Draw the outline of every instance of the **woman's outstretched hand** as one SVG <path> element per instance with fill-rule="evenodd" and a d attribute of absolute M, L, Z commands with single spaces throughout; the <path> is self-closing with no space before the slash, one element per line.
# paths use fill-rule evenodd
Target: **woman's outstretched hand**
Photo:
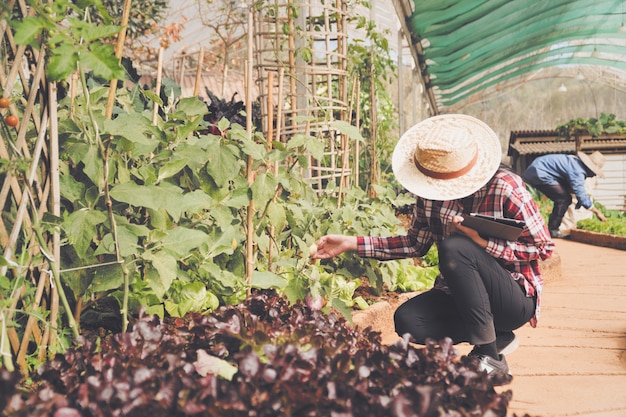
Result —
<path fill-rule="evenodd" d="M 320 238 L 317 243 L 316 251 L 311 253 L 311 257 L 314 259 L 328 259 L 339 255 L 344 252 L 357 249 L 357 240 L 356 236 L 336 235 L 332 234 L 330 235 L 326 235 Z"/>

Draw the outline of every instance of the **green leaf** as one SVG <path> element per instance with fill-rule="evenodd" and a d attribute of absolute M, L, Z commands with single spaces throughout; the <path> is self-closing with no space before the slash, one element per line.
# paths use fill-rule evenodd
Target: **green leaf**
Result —
<path fill-rule="evenodd" d="M 159 143 L 158 140 L 152 138 L 147 134 L 152 128 L 151 120 L 139 113 L 123 113 L 112 119 L 105 119 L 103 122 L 103 132 L 110 135 L 122 137 L 133 143 L 151 147 L 148 153 L 156 148 Z"/>
<path fill-rule="evenodd" d="M 46 68 L 46 73 L 50 81 L 57 81 L 65 79 L 73 72 L 76 70 L 79 56 L 75 48 L 71 45 L 62 45 L 51 51 Z"/>
<path fill-rule="evenodd" d="M 176 108 L 177 112 L 183 112 L 187 117 L 194 116 L 199 116 L 204 115 L 208 113 L 208 108 L 206 104 L 196 97 L 187 97 L 182 99 L 177 103 Z"/>
<path fill-rule="evenodd" d="M 209 152 L 199 148 L 196 144 L 182 143 L 176 148 L 176 155 L 187 160 L 187 165 L 192 169 L 196 170 L 202 168 L 207 162 L 209 158 Z"/>
<path fill-rule="evenodd" d="M 325 147 L 324 143 L 316 138 L 310 138 L 306 143 L 306 148 L 309 153 L 316 159 L 320 160 L 324 158 Z"/>
<path fill-rule="evenodd" d="M 223 187 L 234 177 L 238 175 L 241 168 L 240 167 L 237 157 L 231 149 L 230 147 L 224 146 L 220 146 L 218 142 L 215 147 L 212 148 L 212 151 L 209 156 L 209 162 L 207 165 L 207 170 L 215 182 L 219 187 Z"/>
<path fill-rule="evenodd" d="M 240 230 L 232 226 L 228 226 L 218 230 L 216 229 L 212 231 L 206 242 L 208 254 L 211 257 L 215 257 L 221 254 L 227 254 L 229 255 L 233 253 L 232 242 L 234 238 L 235 240 Z"/>
<path fill-rule="evenodd" d="M 112 37 L 118 33 L 119 33 L 123 26 L 111 25 L 107 25 L 101 24 L 97 25 L 86 23 L 83 25 L 81 25 L 80 31 L 80 36 L 85 42 L 89 42 L 106 38 Z"/>
<path fill-rule="evenodd" d="M 102 293 L 119 288 L 124 284 L 124 276 L 121 264 L 113 264 L 109 265 L 99 266 L 94 269 L 93 278 L 91 284 L 91 290 L 95 293 Z"/>
<path fill-rule="evenodd" d="M 62 225 L 66 233 L 69 242 L 75 249 L 79 257 L 84 257 L 92 242 L 97 233 L 96 226 L 106 221 L 107 217 L 105 213 L 100 211 L 85 209 L 81 209 L 70 214 Z"/>
<path fill-rule="evenodd" d="M 256 143 L 253 141 L 246 138 L 241 141 L 241 146 L 242 150 L 245 154 L 250 156 L 256 160 L 262 160 L 265 156 L 266 153 L 264 145 Z"/>
<path fill-rule="evenodd" d="M 208 195 L 201 190 L 195 190 L 195 191 L 185 194 L 182 199 L 181 206 L 181 211 L 188 214 L 194 214 L 210 208 L 215 204 L 214 200 Z"/>
<path fill-rule="evenodd" d="M 284 205 L 271 202 L 268 208 L 268 218 L 271 225 L 275 226 L 275 229 L 280 232 L 285 228 L 287 221 L 286 217 L 286 213 Z"/>
<path fill-rule="evenodd" d="M 276 180 L 274 176 L 266 172 L 261 171 L 263 172 L 259 172 L 251 186 L 252 191 L 253 199 L 256 203 L 260 205 L 264 205 L 273 198 L 277 185 Z"/>
<path fill-rule="evenodd" d="M 353 323 L 352 318 L 352 313 L 351 308 L 346 305 L 346 303 L 341 300 L 337 298 L 333 298 L 331 301 L 331 304 L 334 309 L 342 313 L 343 316 L 346 317 L 347 321 L 351 324 Z"/>
<path fill-rule="evenodd" d="M 197 373 L 201 376 L 204 377 L 209 374 L 218 376 L 224 379 L 231 381 L 234 376 L 238 371 L 238 368 L 234 366 L 229 362 L 220 358 L 211 355 L 202 349 L 197 349 L 196 354 L 197 360 L 193 364 Z"/>
<path fill-rule="evenodd" d="M 13 36 L 14 42 L 18 45 L 27 45 L 34 41 L 41 33 L 44 30 L 45 26 L 43 18 L 36 16 L 29 16 L 20 21 L 19 20 L 9 21 L 11 26 L 15 32 Z"/>
<path fill-rule="evenodd" d="M 114 79 L 121 80 L 126 78 L 126 72 L 115 55 L 115 51 L 112 45 L 93 44 L 90 50 L 81 52 L 80 57 L 80 62 L 87 68 L 91 70 L 95 76 L 103 78 L 106 80 L 112 80 Z"/>
<path fill-rule="evenodd" d="M 180 201 L 183 191 L 182 189 L 173 185 L 167 183 L 163 183 L 159 185 L 140 185 L 133 183 L 124 183 L 118 185 L 111 189 L 110 193 L 111 197 L 120 202 L 126 203 L 136 207 L 145 207 L 157 210 L 163 208 L 170 214 L 175 221 L 179 220 L 181 213 Z"/>
<path fill-rule="evenodd" d="M 62 197 L 66 199 L 74 204 L 78 201 L 82 199 L 85 189 L 85 185 L 81 182 L 77 181 L 68 173 L 64 173 L 59 176 L 60 187 L 59 187 Z"/>
<path fill-rule="evenodd" d="M 171 177 L 175 175 L 183 169 L 187 164 L 187 160 L 181 158 L 177 159 L 171 160 L 164 164 L 158 171 L 158 176 L 156 182 L 158 183 L 163 180 Z"/>
<path fill-rule="evenodd" d="M 187 119 L 183 125 L 178 127 L 176 131 L 176 138 L 179 140 L 183 140 L 192 135 L 196 131 L 202 129 L 203 118 L 199 116 L 192 116 L 192 118 Z"/>
<path fill-rule="evenodd" d="M 167 231 L 167 236 L 163 239 L 162 244 L 163 244 L 162 248 L 177 257 L 183 257 L 189 254 L 190 250 L 197 248 L 208 240 L 209 236 L 205 233 L 199 230 L 182 227 L 178 227 Z"/>
<path fill-rule="evenodd" d="M 252 275 L 251 284 L 252 288 L 265 289 L 282 289 L 286 287 L 288 283 L 287 279 L 281 276 L 268 271 L 261 272 L 259 271 L 254 271 Z"/>
<path fill-rule="evenodd" d="M 171 300 L 165 300 L 165 308 L 172 316 L 182 317 L 191 312 L 201 312 L 205 313 L 213 311 L 219 307 L 219 299 L 211 292 L 207 290 L 204 283 L 200 282 L 182 283 L 178 282 L 177 285 L 172 284 Z"/>
<path fill-rule="evenodd" d="M 224 117 L 221 119 L 220 119 L 217 126 L 220 131 L 223 132 L 227 131 L 230 127 L 230 121 Z"/>
<path fill-rule="evenodd" d="M 352 125 L 345 121 L 336 120 L 331 122 L 331 127 L 335 128 L 343 134 L 347 135 L 349 138 L 357 140 L 363 142 L 366 140 L 362 136 L 358 128 Z"/>
<path fill-rule="evenodd" d="M 141 90 L 144 95 L 149 99 L 161 106 L 163 105 L 163 101 L 159 96 L 159 95 L 152 91 L 147 89 L 145 90 Z"/>
<path fill-rule="evenodd" d="M 178 269 L 176 259 L 172 256 L 162 252 L 150 255 L 146 253 L 142 256 L 151 263 L 146 265 L 145 272 L 146 279 L 152 289 L 159 298 L 163 298 L 165 294 L 170 287 L 172 283 L 176 278 Z"/>
<path fill-rule="evenodd" d="M 104 182 L 104 171 L 103 162 L 96 144 L 82 143 L 75 143 L 68 148 L 72 161 L 76 164 L 84 163 L 83 171 L 88 176 L 90 180 L 100 188 Z"/>

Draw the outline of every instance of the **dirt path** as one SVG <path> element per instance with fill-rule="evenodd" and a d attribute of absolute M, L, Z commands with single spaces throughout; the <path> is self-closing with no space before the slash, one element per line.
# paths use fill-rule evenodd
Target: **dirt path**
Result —
<path fill-rule="evenodd" d="M 509 416 L 558 417 L 578 416 L 591 417 L 626 417 L 626 251 L 595 246 L 567 240 L 558 240 L 556 249 L 560 265 L 549 274 L 543 294 L 542 314 L 538 328 L 534 329 L 527 325 L 517 331 L 521 346 L 506 358 L 514 378 L 511 384 L 497 389 L 513 391 L 513 398 L 509 408 Z M 355 323 L 370 325 L 382 332 L 384 343 L 392 343 L 398 338 L 393 331 L 393 312 L 396 307 L 379 303 L 373 310 L 355 318 Z M 458 349 L 462 355 L 470 351 L 470 346 L 459 345 Z"/>
<path fill-rule="evenodd" d="M 507 358 L 515 379 L 508 388 L 514 392 L 510 412 L 519 414 L 527 413 L 533 416 L 555 417 L 574 416 L 599 417 L 626 417 L 626 251 L 583 244 L 567 240 L 557 240 L 557 251 L 561 258 L 561 278 L 547 283 L 544 290 L 542 314 L 539 327 L 535 329 L 526 326 L 519 330 L 520 348 Z"/>

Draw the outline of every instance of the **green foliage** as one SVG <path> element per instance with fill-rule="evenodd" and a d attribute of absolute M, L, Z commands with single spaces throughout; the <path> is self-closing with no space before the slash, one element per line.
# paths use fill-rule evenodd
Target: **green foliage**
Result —
<path fill-rule="evenodd" d="M 351 298 L 361 278 L 368 278 L 374 288 L 406 291 L 426 288 L 431 284 L 433 269 L 416 266 L 412 260 L 382 263 L 346 254 L 318 265 L 309 261 L 308 249 L 322 234 L 330 233 L 389 235 L 402 232 L 393 209 L 413 202 L 406 194 L 398 196 L 389 188 L 377 186 L 377 198 L 369 198 L 358 188 L 345 190 L 339 205 L 336 189 L 330 188 L 319 197 L 301 176 L 297 165 L 280 165 L 277 173 L 264 168 L 276 161 L 307 161 L 300 156 L 318 141 L 298 134 L 288 142 L 269 150 L 262 135 L 255 134 L 252 140 L 241 126 L 222 121 L 223 136 L 202 133 L 205 105 L 194 98 L 180 100 L 175 108 L 153 127 L 145 115 L 148 105 L 127 113 L 118 108 L 116 119 L 107 120 L 102 117 L 106 96 L 94 85 L 90 95 L 101 135 L 108 137 L 107 150 L 111 204 L 117 228 L 117 241 L 106 213 L 103 177 L 103 160 L 96 142 L 91 140 L 89 117 L 78 109 L 73 119 L 69 117 L 69 107 L 60 108 L 62 163 L 61 176 L 64 211 L 60 223 L 64 239 L 63 254 L 65 278 L 77 298 L 92 298 L 105 292 L 120 298 L 124 270 L 115 262 L 117 250 L 131 273 L 131 306 L 144 306 L 156 314 L 183 315 L 188 312 L 210 310 L 216 307 L 213 296 L 223 305 L 237 304 L 246 297 L 245 266 L 245 213 L 252 198 L 257 208 L 254 219 L 255 271 L 252 282 L 254 288 L 274 288 L 288 295 L 293 302 L 311 295 L 349 315 L 349 308 L 362 301 Z M 256 172 L 255 181 L 248 186 L 245 162 L 249 157 Z M 206 304 L 197 301 L 207 297 L 213 301 Z M 122 96 L 134 94 L 120 90 Z"/>
<path fill-rule="evenodd" d="M 63 80 L 76 70 L 78 65 L 93 72 L 95 76 L 107 79 L 125 79 L 125 72 L 115 55 L 113 44 L 103 43 L 107 39 L 112 40 L 123 27 L 107 23 L 96 25 L 90 20 L 89 8 L 97 8 L 105 21 L 110 21 L 108 14 L 101 6 L 101 2 L 97 0 L 83 0 L 79 2 L 67 0 L 57 0 L 51 3 L 36 0 L 29 3 L 36 13 L 20 20 L 16 19 L 8 21 L 15 32 L 14 38 L 16 43 L 20 45 L 29 45 L 35 49 L 39 49 L 42 42 L 47 46 L 47 67 L 46 72 L 49 80 L 54 81 Z"/>
<path fill-rule="evenodd" d="M 576 226 L 578 229 L 590 231 L 604 234 L 620 236 L 626 236 L 626 213 L 615 210 L 609 210 L 598 203 L 595 203 L 596 207 L 604 214 L 607 220 L 605 223 L 595 217 L 578 221 Z"/>
<path fill-rule="evenodd" d="M 409 203 L 404 195 L 397 196 L 390 187 L 375 186 L 378 196 L 370 199 L 359 188 L 343 190 L 340 204 L 337 190 L 331 187 L 319 197 L 299 172 L 307 167 L 307 153 L 320 160 L 325 149 L 321 140 L 298 132 L 286 143 L 274 143 L 272 148 L 258 132 L 250 135 L 243 127 L 223 119 L 218 126 L 223 135 L 209 134 L 205 121 L 208 106 L 196 98 L 179 98 L 180 87 L 165 79 L 168 107 L 154 93 L 137 88 L 118 88 L 112 118 L 105 117 L 108 87 L 104 81 L 124 77 L 111 47 L 104 43 L 121 29 L 110 22 L 105 8 L 96 0 L 77 2 L 62 0 L 49 4 L 33 1 L 36 15 L 12 23 L 17 43 L 36 46 L 42 39 L 51 51 L 46 71 L 50 80 L 62 80 L 78 68 L 82 84 L 76 95 L 60 101 L 58 111 L 60 152 L 61 216 L 47 215 L 41 228 L 62 231 L 61 264 L 63 284 L 72 291 L 73 299 L 89 304 L 109 295 L 117 299 L 126 312 L 125 298 L 130 297 L 129 309 L 145 308 L 149 314 L 182 316 L 190 312 L 208 312 L 220 305 L 238 304 L 246 298 L 250 288 L 276 288 L 293 302 L 312 297 L 349 315 L 350 308 L 364 303 L 353 296 L 362 279 L 368 279 L 375 289 L 414 290 L 429 287 L 436 268 L 417 266 L 413 260 L 382 263 L 348 254 L 319 264 L 310 262 L 308 248 L 324 233 L 389 235 L 401 232 L 393 209 Z M 362 49 L 356 46 L 354 55 L 368 61 L 361 74 L 386 98 L 386 86 L 381 82 L 394 71 L 386 40 L 369 22 L 366 29 L 374 47 Z M 251 283 L 246 282 L 246 260 L 247 213 L 254 201 L 253 226 L 253 259 L 249 260 L 255 267 Z M 384 99 L 378 126 L 384 131 L 391 126 L 392 109 Z M 335 127 L 352 138 L 362 140 L 360 133 L 352 126 L 338 122 Z M 151 119 L 153 101 L 160 105 L 161 114 L 154 125 Z M 94 26 L 90 17 L 95 8 L 103 23 Z M 248 183 L 247 163 L 254 172 L 254 182 Z M 267 168 L 278 162 L 278 171 Z"/>
<path fill-rule="evenodd" d="M 594 137 L 597 137 L 603 134 L 612 134 L 621 135 L 626 134 L 626 120 L 616 120 L 616 115 L 602 113 L 599 119 L 593 117 L 588 119 L 578 118 L 571 120 L 564 124 L 557 126 L 556 130 L 558 131 L 560 136 L 569 139 L 571 136 L 579 134 L 589 134 Z"/>

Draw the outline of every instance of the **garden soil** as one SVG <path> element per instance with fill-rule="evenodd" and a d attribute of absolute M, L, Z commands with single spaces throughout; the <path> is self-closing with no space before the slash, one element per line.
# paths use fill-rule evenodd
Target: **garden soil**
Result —
<path fill-rule="evenodd" d="M 506 357 L 514 378 L 511 384 L 496 388 L 499 392 L 512 390 L 508 416 L 557 417 L 626 417 L 626 251 L 561 239 L 556 241 L 556 250 L 552 260 L 542 266 L 546 280 L 543 296 L 541 317 L 537 329 L 527 325 L 515 331 L 520 340 L 520 348 Z M 371 326 L 380 332 L 384 343 L 390 344 L 399 339 L 393 330 L 393 312 L 398 304 L 415 294 L 403 294 L 388 302 L 378 302 L 369 309 L 354 315 L 355 326 Z M 469 352 L 472 346 L 461 344 L 456 346 L 461 355 Z"/>

